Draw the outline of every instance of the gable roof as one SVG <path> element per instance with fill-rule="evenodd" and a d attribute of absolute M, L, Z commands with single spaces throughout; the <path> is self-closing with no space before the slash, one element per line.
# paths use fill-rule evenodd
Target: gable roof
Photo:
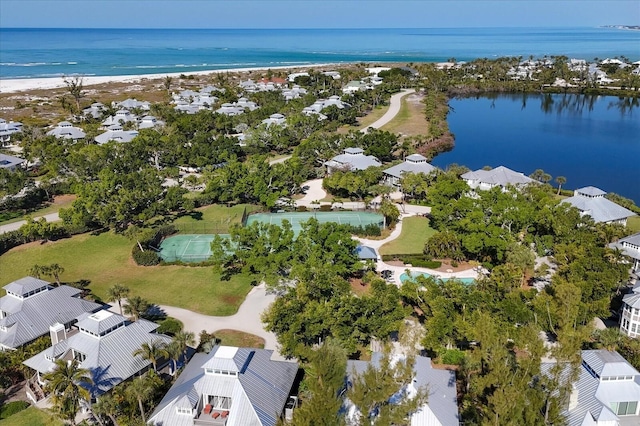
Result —
<path fill-rule="evenodd" d="M 64 285 L 55 288 L 50 287 L 46 290 L 22 299 L 9 295 L 0 298 L 0 309 L 8 314 L 4 319 L 0 320 L 0 325 L 7 327 L 6 331 L 0 330 L 0 345 L 10 348 L 16 348 L 48 333 L 50 326 L 56 323 L 67 324 L 73 321 L 80 315 L 86 312 L 94 312 L 100 309 L 102 305 L 79 298 L 80 290 Z M 34 281 L 30 281 L 26 284 L 18 284 L 12 283 L 7 286 L 13 289 L 27 289 L 38 284 Z"/>
<path fill-rule="evenodd" d="M 226 425 L 231 426 L 257 425 L 262 426 L 275 426 L 287 400 L 298 370 L 297 363 L 271 360 L 272 350 L 215 346 L 209 354 L 196 354 L 188 364 L 148 420 L 155 425 L 193 425 L 194 417 L 176 414 L 176 407 L 181 407 L 194 409 L 203 405 L 202 397 L 216 395 L 232 398 Z M 238 372 L 237 376 L 206 374 L 205 368 L 217 369 Z"/>
<path fill-rule="evenodd" d="M 89 369 L 92 373 L 95 384 L 94 392 L 97 396 L 109 390 L 119 383 L 147 368 L 152 363 L 140 356 L 133 356 L 133 352 L 144 343 L 150 343 L 156 339 L 168 344 L 171 340 L 168 336 L 154 333 L 159 325 L 143 319 L 131 323 L 124 317 L 117 314 L 112 314 L 107 318 L 113 318 L 124 325 L 99 338 L 80 331 L 74 334 L 25 361 L 24 364 L 42 373 L 50 372 L 56 365 L 50 360 L 62 357 L 71 350 L 87 355 L 79 367 Z"/>

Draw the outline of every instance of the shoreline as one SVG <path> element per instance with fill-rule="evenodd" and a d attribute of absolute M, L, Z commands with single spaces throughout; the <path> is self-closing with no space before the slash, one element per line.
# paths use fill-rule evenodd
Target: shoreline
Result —
<path fill-rule="evenodd" d="M 84 77 L 79 75 L 83 80 L 83 86 L 86 88 L 91 86 L 109 83 L 135 83 L 145 80 L 156 80 L 163 79 L 168 76 L 174 78 L 181 76 L 199 76 L 223 73 L 237 73 L 246 72 L 308 68 L 313 68 L 331 66 L 346 65 L 343 63 L 324 63 L 322 64 L 310 64 L 302 66 L 290 66 L 260 67 L 219 69 L 184 72 L 126 75 L 104 76 L 88 76 Z M 65 84 L 63 80 L 64 77 L 58 77 L 35 78 L 17 79 L 10 79 L 0 78 L 0 94 L 18 93 L 31 90 L 43 90 L 64 88 Z M 75 74 L 68 77 L 74 78 Z"/>

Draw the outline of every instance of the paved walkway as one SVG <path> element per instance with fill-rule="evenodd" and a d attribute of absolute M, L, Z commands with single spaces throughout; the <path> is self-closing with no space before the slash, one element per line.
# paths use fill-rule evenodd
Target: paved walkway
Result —
<path fill-rule="evenodd" d="M 271 165 L 279 163 L 282 163 L 286 161 L 292 157 L 292 155 L 288 155 L 281 158 L 270 160 L 269 163 Z"/>
<path fill-rule="evenodd" d="M 0 234 L 12 231 L 19 229 L 22 225 L 26 224 L 26 220 L 16 222 L 0 226 Z M 38 220 L 43 217 L 49 222 L 53 222 L 60 221 L 60 218 L 57 212 L 49 214 L 42 216 L 34 217 L 33 220 Z"/>
<path fill-rule="evenodd" d="M 379 119 L 375 122 L 360 131 L 366 132 L 368 128 L 373 128 L 378 129 L 384 126 L 390 122 L 399 112 L 402 104 L 401 101 L 402 98 L 407 95 L 415 92 L 415 89 L 405 89 L 400 92 L 393 95 L 390 99 L 390 104 L 389 108 L 385 114 Z"/>

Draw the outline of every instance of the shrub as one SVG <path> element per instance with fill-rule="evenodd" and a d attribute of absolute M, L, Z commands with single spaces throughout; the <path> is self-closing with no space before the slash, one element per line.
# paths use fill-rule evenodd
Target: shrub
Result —
<path fill-rule="evenodd" d="M 29 402 L 21 401 L 13 401 L 15 402 L 10 402 L 6 404 L 0 408 L 0 420 L 8 418 L 12 415 L 24 410 L 30 406 Z"/>
<path fill-rule="evenodd" d="M 441 262 L 437 261 L 433 261 L 430 256 L 426 255 L 414 254 L 392 254 L 390 255 L 382 255 L 382 261 L 402 261 L 403 263 L 410 264 L 417 267 L 423 267 L 431 269 L 436 269 L 441 266 Z"/>
<path fill-rule="evenodd" d="M 327 212 L 332 211 L 332 206 L 327 204 L 323 205 L 320 205 L 319 210 L 319 211 L 323 212 Z"/>
<path fill-rule="evenodd" d="M 157 329 L 158 333 L 166 334 L 172 336 L 179 332 L 183 329 L 183 323 L 180 321 L 172 317 L 169 317 L 162 321 Z"/>
<path fill-rule="evenodd" d="M 456 349 L 447 349 L 440 353 L 441 362 L 444 364 L 453 365 L 461 365 L 464 359 L 465 355 L 463 351 Z"/>
<path fill-rule="evenodd" d="M 309 209 L 305 206 L 302 205 L 298 206 L 297 205 L 296 211 L 299 212 L 307 212 L 308 210 Z"/>
<path fill-rule="evenodd" d="M 141 251 L 138 245 L 134 244 L 132 251 L 132 256 L 137 265 L 144 266 L 149 266 L 158 265 L 161 259 L 155 251 L 149 249 L 145 251 Z"/>

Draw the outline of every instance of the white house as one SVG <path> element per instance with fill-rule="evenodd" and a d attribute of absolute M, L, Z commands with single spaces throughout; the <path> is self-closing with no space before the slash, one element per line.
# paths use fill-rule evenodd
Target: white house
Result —
<path fill-rule="evenodd" d="M 10 121 L 8 122 L 4 119 L 0 119 L 0 146 L 10 143 L 11 135 L 22 131 L 22 123 Z"/>
<path fill-rule="evenodd" d="M 497 186 L 504 187 L 511 186 L 520 187 L 535 182 L 534 180 L 526 176 L 522 173 L 514 171 L 504 166 L 500 166 L 489 170 L 480 169 L 462 174 L 461 177 L 472 189 L 488 190 Z"/>
<path fill-rule="evenodd" d="M 138 125 L 138 129 L 155 128 L 164 126 L 165 123 L 163 121 L 159 120 L 155 117 L 150 115 L 148 115 L 141 118 Z"/>
<path fill-rule="evenodd" d="M 133 130 L 129 131 L 123 130 L 122 126 L 118 125 L 111 125 L 106 132 L 95 137 L 95 141 L 100 145 L 104 144 L 110 141 L 121 142 L 129 142 L 135 138 L 138 134 L 138 132 Z"/>
<path fill-rule="evenodd" d="M 0 169 L 6 169 L 10 171 L 14 171 L 23 164 L 27 161 L 21 158 L 0 153 Z"/>
<path fill-rule="evenodd" d="M 0 350 L 15 349 L 40 337 L 47 334 L 51 325 L 59 322 L 66 330 L 73 324 L 78 316 L 85 313 L 92 313 L 102 308 L 102 305 L 82 299 L 80 290 L 64 285 L 57 287 L 51 286 L 49 282 L 31 277 L 25 277 L 10 283 L 3 287 L 7 294 L 0 299 Z"/>
<path fill-rule="evenodd" d="M 640 373 L 634 368 L 616 351 L 601 350 L 583 350 L 581 354 L 582 362 L 578 379 L 572 385 L 572 391 L 563 412 L 568 426 L 628 426 L 640 424 L 639 406 L 640 400 Z M 543 374 L 548 374 L 555 363 L 542 363 L 541 368 Z"/>
<path fill-rule="evenodd" d="M 622 314 L 620 318 L 620 332 L 630 337 L 635 338 L 640 337 L 640 285 L 636 283 L 631 293 L 624 296 L 623 299 L 623 303 L 621 309 Z"/>
<path fill-rule="evenodd" d="M 563 200 L 564 203 L 567 203 L 577 208 L 583 215 L 587 215 L 593 218 L 596 223 L 609 223 L 625 225 L 628 218 L 636 215 L 633 212 L 605 198 L 606 192 L 598 188 L 591 186 L 580 188 L 575 190 L 573 196 Z"/>
<path fill-rule="evenodd" d="M 84 115 L 88 115 L 95 119 L 97 119 L 101 117 L 105 109 L 105 106 L 101 103 L 94 103 L 89 107 L 84 109 L 83 111 Z"/>
<path fill-rule="evenodd" d="M 406 157 L 404 162 L 391 167 L 383 171 L 384 178 L 387 184 L 399 187 L 401 179 L 405 174 L 412 173 L 421 173 L 428 174 L 437 169 L 429 163 L 427 161 L 426 157 L 419 154 L 413 154 Z"/>
<path fill-rule="evenodd" d="M 378 167 L 382 165 L 378 159 L 371 155 L 365 155 L 363 150 L 360 148 L 345 148 L 343 153 L 334 157 L 330 161 L 325 162 L 325 166 L 327 166 L 327 173 L 331 173 L 335 170 L 345 170 L 350 171 L 365 170 L 369 167 Z"/>
<path fill-rule="evenodd" d="M 414 378 L 412 383 L 402 390 L 411 398 L 420 388 L 428 390 L 428 401 L 411 415 L 409 426 L 458 426 L 460 422 L 457 401 L 457 394 L 455 376 L 454 371 L 433 369 L 430 358 L 417 355 L 414 366 Z M 351 360 L 347 361 L 347 386 L 350 386 L 350 376 L 355 373 L 360 374 L 367 370 L 371 362 L 377 369 L 383 355 L 378 352 L 374 352 L 371 361 L 357 361 Z M 347 425 L 352 426 L 360 424 L 358 420 L 362 414 L 357 410 L 349 400 L 344 400 L 343 409 L 346 415 Z M 397 356 L 391 362 L 399 362 L 403 357 Z M 392 403 L 393 395 L 389 401 Z"/>
<path fill-rule="evenodd" d="M 49 136 L 55 136 L 56 138 L 60 138 L 70 140 L 76 142 L 85 138 L 86 134 L 82 129 L 74 126 L 70 122 L 66 121 L 62 121 L 53 129 L 46 133 Z"/>
<path fill-rule="evenodd" d="M 275 113 L 276 114 L 272 114 L 269 118 L 262 120 L 261 124 L 264 124 L 268 126 L 275 125 L 280 126 L 284 126 L 286 122 L 286 118 L 283 114 Z"/>
<path fill-rule="evenodd" d="M 171 338 L 165 335 L 156 333 L 159 324 L 142 319 L 132 322 L 125 317 L 106 310 L 101 310 L 97 312 L 81 314 L 72 328 L 68 330 L 60 323 L 53 324 L 49 329 L 52 341 L 52 346 L 25 361 L 24 364 L 36 371 L 38 383 L 44 385 L 43 375 L 55 368 L 55 360 L 60 359 L 68 361 L 74 359 L 78 361 L 80 368 L 88 369 L 94 382 L 91 391 L 93 399 L 110 390 L 118 384 L 146 370 L 151 366 L 151 362 L 139 355 L 134 356 L 133 352 L 140 348 L 142 344 L 156 342 L 167 344 L 171 342 Z M 169 361 L 164 360 L 160 367 Z"/>
<path fill-rule="evenodd" d="M 116 112 L 114 116 L 107 117 L 102 123 L 103 129 L 113 125 L 120 125 L 131 122 L 132 123 L 137 123 L 137 117 L 129 111 L 125 109 L 121 109 Z"/>
<path fill-rule="evenodd" d="M 632 272 L 637 274 L 640 273 L 640 232 L 632 235 L 622 238 L 616 242 L 609 244 L 608 247 L 614 249 L 619 249 L 623 255 L 627 256 L 631 259 L 633 263 L 632 268 Z"/>
<path fill-rule="evenodd" d="M 273 351 L 261 349 L 215 346 L 209 354 L 196 353 L 190 361 L 149 418 L 148 424 L 159 426 L 191 426 L 195 425 L 230 426 L 276 426 L 281 417 L 289 417 L 291 413 L 286 405 L 290 399 L 290 393 L 298 371 L 298 363 L 271 360 Z"/>
<path fill-rule="evenodd" d="M 131 99 L 131 98 L 123 101 L 117 102 L 113 102 L 113 106 L 123 109 L 140 109 L 146 111 L 150 111 L 150 103 L 146 101 L 139 101 L 136 99 Z"/>
<path fill-rule="evenodd" d="M 358 80 L 355 80 L 348 82 L 344 88 L 342 89 L 343 93 L 348 93 L 348 94 L 356 92 L 363 90 L 367 90 L 372 88 L 372 87 L 363 81 Z"/>

